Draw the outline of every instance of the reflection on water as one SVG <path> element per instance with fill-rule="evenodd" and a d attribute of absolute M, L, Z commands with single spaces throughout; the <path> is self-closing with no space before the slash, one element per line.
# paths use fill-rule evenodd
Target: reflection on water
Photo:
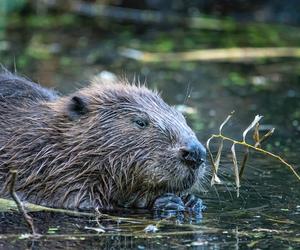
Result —
<path fill-rule="evenodd" d="M 18 73 L 24 74 L 45 86 L 54 88 L 64 93 L 68 93 L 77 88 L 86 85 L 89 79 L 104 70 L 133 79 L 138 76 L 141 82 L 146 81 L 149 87 L 158 89 L 169 103 L 185 108 L 187 119 L 202 141 L 206 140 L 212 132 L 217 131 L 219 125 L 232 110 L 236 111 L 234 118 L 224 131 L 229 135 L 241 139 L 241 132 L 251 121 L 255 114 L 263 114 L 266 128 L 275 127 L 277 132 L 265 147 L 270 150 L 281 155 L 295 166 L 299 166 L 300 126 L 300 60 L 280 59 L 250 63 L 200 63 L 194 62 L 159 64 L 144 64 L 123 58 L 117 51 L 122 47 L 147 48 L 166 50 L 179 47 L 176 41 L 182 41 L 182 48 L 188 49 L 190 45 L 197 48 L 230 44 L 237 45 L 255 45 L 255 37 L 251 40 L 247 30 L 244 41 L 242 31 L 225 33 L 174 29 L 162 30 L 146 27 L 142 30 L 135 30 L 133 26 L 102 23 L 96 25 L 92 21 L 67 15 L 55 17 L 44 17 L 33 16 L 23 22 L 20 17 L 10 20 L 4 39 L 0 44 L 6 44 L 0 51 L 2 63 L 12 69 L 15 62 Z M 237 199 L 233 180 L 230 161 L 226 155 L 222 167 L 224 185 L 213 187 L 206 183 L 206 191 L 199 194 L 208 208 L 204 213 L 203 222 L 189 224 L 188 218 L 184 225 L 176 224 L 176 220 L 160 225 L 158 233 L 147 234 L 142 230 L 149 224 L 138 221 L 134 223 L 100 220 L 106 231 L 103 235 L 90 228 L 100 227 L 95 220 L 42 213 L 33 213 L 36 225 L 44 236 L 38 240 L 22 239 L 21 234 L 28 230 L 18 215 L 14 214 L 2 213 L 0 223 L 0 248 L 15 249 L 30 247 L 42 247 L 51 249 L 56 247 L 80 249 L 85 248 L 168 248 L 181 248 L 185 246 L 192 246 L 202 249 L 209 247 L 216 249 L 227 247 L 283 249 L 299 247 L 300 211 L 300 194 L 299 183 L 287 168 L 276 161 L 257 154 L 252 154 L 242 183 L 241 194 Z M 146 211 L 133 215 L 125 215 L 140 218 L 152 219 L 152 215 Z M 284 44 L 295 44 L 287 30 L 287 39 L 281 30 L 278 35 L 283 36 Z M 257 36 L 258 31 L 252 31 L 252 36 Z M 44 20 L 44 25 L 37 25 Z"/>

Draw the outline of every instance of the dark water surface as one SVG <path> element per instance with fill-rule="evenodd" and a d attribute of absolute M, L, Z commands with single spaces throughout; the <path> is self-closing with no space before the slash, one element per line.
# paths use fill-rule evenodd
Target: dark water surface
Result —
<path fill-rule="evenodd" d="M 147 82 L 149 88 L 157 88 L 168 103 L 177 105 L 185 112 L 189 122 L 203 143 L 208 139 L 211 133 L 217 132 L 219 125 L 231 111 L 235 109 L 235 115 L 223 133 L 238 139 L 256 114 L 264 115 L 263 123 L 267 129 L 275 126 L 276 132 L 263 147 L 282 156 L 300 172 L 300 61 L 295 59 L 277 59 L 243 63 L 209 62 L 175 62 L 148 64 L 127 59 L 120 55 L 119 49 L 123 47 L 162 52 L 221 47 L 240 46 L 294 46 L 300 43 L 299 32 L 293 34 L 288 30 L 273 30 L 266 34 L 259 30 L 208 31 L 166 27 L 162 28 L 154 27 L 113 24 L 106 20 L 92 20 L 85 17 L 81 18 L 72 15 L 12 17 L 6 19 L 6 28 L 0 44 L 0 61 L 12 71 L 15 63 L 18 72 L 29 77 L 45 86 L 54 88 L 64 93 L 68 93 L 87 84 L 89 79 L 106 70 L 118 75 L 127 76 L 130 80 L 135 77 Z M 116 214 L 120 216 L 132 217 L 132 221 L 99 219 L 98 223 L 93 219 L 46 213 L 31 213 L 39 232 L 43 234 L 42 238 L 34 240 L 25 237 L 28 230 L 21 217 L 13 213 L 0 213 L 0 249 L 44 248 L 49 249 L 118 249 L 122 248 L 145 249 L 170 248 L 181 249 L 187 247 L 198 249 L 300 249 L 300 183 L 287 167 L 275 160 L 260 154 L 252 153 L 242 181 L 239 198 L 236 197 L 229 144 L 220 168 L 223 185 L 211 187 L 209 182 L 205 184 L 206 190 L 198 192 L 207 207 L 200 222 L 190 221 L 189 217 L 181 224 L 173 220 L 160 224 L 158 233 L 146 233 L 142 230 L 148 225 L 155 223 L 151 214 L 147 211 L 137 211 L 133 213 Z M 104 227 L 105 233 L 94 231 L 99 228 L 99 223 Z"/>

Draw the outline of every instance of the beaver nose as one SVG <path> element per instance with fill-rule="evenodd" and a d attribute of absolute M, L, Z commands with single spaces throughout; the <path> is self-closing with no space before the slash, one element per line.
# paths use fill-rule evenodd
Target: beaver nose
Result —
<path fill-rule="evenodd" d="M 205 160 L 206 156 L 206 150 L 205 148 L 200 142 L 196 141 L 192 141 L 185 146 L 179 149 L 179 155 L 181 160 L 187 165 L 193 169 L 197 169 Z"/>

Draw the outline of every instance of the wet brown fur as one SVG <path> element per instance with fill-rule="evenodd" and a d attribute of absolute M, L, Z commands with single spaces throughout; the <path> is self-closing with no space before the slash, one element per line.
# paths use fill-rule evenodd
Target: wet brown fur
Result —
<path fill-rule="evenodd" d="M 196 137 L 180 113 L 165 103 L 156 92 L 151 91 L 143 86 L 129 84 L 123 81 L 117 84 L 105 84 L 95 81 L 90 85 L 68 96 L 59 97 L 55 92 L 39 87 L 33 83 L 25 87 L 26 80 L 6 72 L 0 78 L 0 186 L 5 194 L 5 188 L 9 180 L 9 169 L 16 169 L 18 173 L 18 181 L 17 190 L 23 199 L 36 203 L 53 207 L 78 208 L 84 209 L 98 207 L 106 209 L 123 206 L 149 207 L 156 197 L 166 192 L 180 193 L 189 189 L 203 174 L 203 168 L 193 172 L 178 159 L 178 150 L 189 137 Z M 72 109 L 74 95 L 83 101 L 85 112 L 78 113 Z M 133 121 L 139 118 L 149 120 L 149 126 L 144 129 L 137 127 Z M 24 85 L 26 90 L 24 95 Z"/>

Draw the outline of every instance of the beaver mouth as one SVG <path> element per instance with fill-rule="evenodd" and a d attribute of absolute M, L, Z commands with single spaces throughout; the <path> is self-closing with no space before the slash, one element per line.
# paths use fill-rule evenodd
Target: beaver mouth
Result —
<path fill-rule="evenodd" d="M 198 182 L 202 179 L 204 178 L 206 171 L 206 164 L 207 163 L 203 162 L 195 169 L 196 168 L 191 168 L 185 165 L 181 166 L 181 167 L 185 169 L 184 175 L 180 174 L 176 175 L 177 176 L 173 180 L 169 180 L 168 183 L 167 187 L 169 192 L 180 192 L 188 190 Z"/>
<path fill-rule="evenodd" d="M 184 176 L 180 175 L 176 176 L 175 178 L 168 181 L 166 187 L 166 191 L 175 193 L 176 192 L 180 192 L 185 191 L 191 188 L 196 182 L 198 178 L 198 171 L 192 170 L 189 168 L 188 167 Z"/>
<path fill-rule="evenodd" d="M 191 172 L 192 173 L 189 173 L 185 176 L 182 178 L 178 178 L 176 175 L 176 178 L 173 178 L 156 183 L 152 183 L 152 185 L 147 187 L 156 193 L 162 193 L 166 192 L 171 193 L 176 193 L 188 190 L 189 189 L 195 184 L 197 179 L 195 174 Z"/>
<path fill-rule="evenodd" d="M 189 190 L 192 186 L 202 178 L 203 174 L 203 170 L 206 164 L 204 163 L 200 164 L 197 168 L 192 168 L 181 162 L 176 161 L 168 167 L 168 169 L 158 175 L 158 176 L 152 173 L 145 175 L 148 176 L 150 174 L 151 178 L 147 179 L 147 178 L 142 181 L 146 184 L 145 187 L 150 191 L 161 193 L 164 192 L 176 193 L 185 191 Z M 161 169 L 161 164 L 154 163 L 156 164 L 151 165 L 151 170 L 156 169 Z"/>

